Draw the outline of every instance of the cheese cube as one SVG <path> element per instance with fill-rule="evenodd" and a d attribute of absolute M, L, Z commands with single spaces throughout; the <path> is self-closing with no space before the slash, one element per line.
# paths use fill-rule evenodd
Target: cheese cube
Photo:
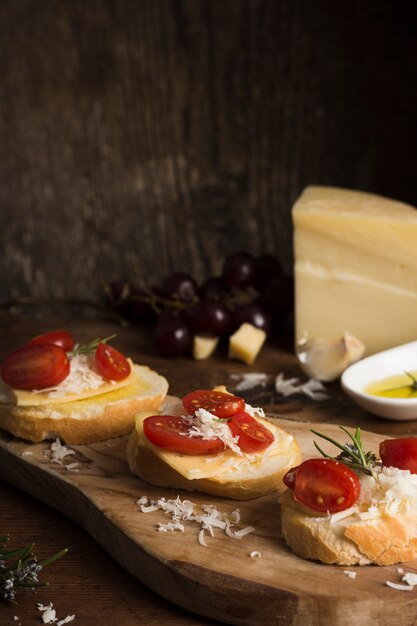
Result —
<path fill-rule="evenodd" d="M 207 335 L 196 335 L 193 340 L 193 358 L 196 360 L 203 360 L 209 358 L 213 353 L 218 345 L 219 339 L 218 337 Z"/>
<path fill-rule="evenodd" d="M 248 323 L 243 323 L 240 327 L 229 339 L 229 358 L 234 358 L 242 361 L 248 364 L 252 364 L 258 355 L 266 339 L 266 332 Z"/>
<path fill-rule="evenodd" d="M 295 270 L 296 341 L 304 337 L 333 339 L 342 336 L 346 331 L 364 343 L 367 355 L 417 339 L 417 211 L 411 206 L 371 194 L 336 188 L 312 186 L 304 191 L 293 207 Z"/>

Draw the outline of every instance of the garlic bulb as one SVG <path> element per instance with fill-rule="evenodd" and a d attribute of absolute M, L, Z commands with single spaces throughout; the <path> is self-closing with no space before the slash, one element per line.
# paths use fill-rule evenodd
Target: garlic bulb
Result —
<path fill-rule="evenodd" d="M 296 353 L 298 359 L 303 370 L 308 376 L 321 381 L 329 382 L 337 379 L 349 365 L 360 359 L 363 355 L 365 350 L 364 344 L 353 336 L 345 332 L 342 337 L 334 339 L 325 339 L 319 338 L 313 339 L 309 339 L 305 336 L 297 342 Z"/>

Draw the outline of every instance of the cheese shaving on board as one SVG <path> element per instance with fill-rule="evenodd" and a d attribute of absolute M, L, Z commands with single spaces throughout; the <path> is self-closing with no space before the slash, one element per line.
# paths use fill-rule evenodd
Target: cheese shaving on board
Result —
<path fill-rule="evenodd" d="M 239 509 L 235 509 L 232 513 L 220 512 L 215 505 L 204 504 L 199 507 L 188 500 L 181 500 L 179 496 L 175 499 L 160 498 L 157 500 L 148 500 L 147 496 L 143 496 L 136 502 L 141 512 L 146 513 L 162 510 L 165 514 L 170 515 L 172 521 L 167 524 L 158 523 L 158 530 L 164 532 L 178 530 L 184 533 L 184 526 L 180 521 L 189 521 L 197 523 L 200 527 L 198 538 L 200 545 L 207 546 L 205 539 L 205 530 L 214 537 L 214 529 L 217 528 L 224 531 L 227 536 L 236 539 L 240 539 L 250 533 L 255 531 L 255 527 L 248 526 L 238 530 L 234 530 L 234 526 L 240 522 L 240 513 Z"/>
<path fill-rule="evenodd" d="M 316 401 L 324 401 L 330 397 L 325 393 L 326 389 L 322 383 L 314 379 L 310 379 L 304 383 L 300 383 L 299 379 L 297 378 L 284 379 L 284 375 L 281 373 L 276 377 L 275 384 L 275 388 L 276 392 L 286 397 L 295 394 L 304 394 Z"/>
<path fill-rule="evenodd" d="M 259 386 L 264 387 L 267 385 L 268 376 L 266 373 L 254 372 L 248 372 L 250 373 L 238 374 L 230 374 L 231 379 L 240 380 L 236 386 L 236 391 L 247 391 Z"/>

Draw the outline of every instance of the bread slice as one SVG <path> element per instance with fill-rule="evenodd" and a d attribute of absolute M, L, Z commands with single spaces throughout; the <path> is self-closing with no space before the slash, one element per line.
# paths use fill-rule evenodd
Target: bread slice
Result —
<path fill-rule="evenodd" d="M 165 378 L 145 366 L 133 365 L 128 384 L 116 385 L 111 390 L 107 385 L 105 394 L 98 389 L 95 394 L 68 401 L 51 400 L 47 403 L 38 401 L 35 396 L 33 405 L 28 404 L 28 393 L 23 394 L 25 399 L 22 406 L 17 403 L 18 393 L 2 393 L 0 405 L 0 427 L 14 435 L 35 442 L 50 439 L 59 438 L 69 444 L 85 444 L 116 437 L 129 433 L 134 429 L 136 413 L 143 411 L 158 411 L 167 393 L 168 384 Z"/>
<path fill-rule="evenodd" d="M 298 555 L 307 559 L 317 560 L 327 564 L 334 564 L 348 566 L 369 564 L 388 565 L 417 559 L 417 519 L 415 515 L 403 513 L 395 516 L 383 516 L 376 519 L 362 520 L 355 514 L 339 521 L 333 521 L 331 516 L 320 514 L 304 507 L 296 502 L 291 491 L 287 491 L 281 498 L 281 531 L 286 544 Z"/>
<path fill-rule="evenodd" d="M 143 422 L 147 414 L 138 416 L 135 429 L 132 433 L 128 442 L 127 457 L 131 471 L 145 481 L 154 485 L 190 491 L 197 491 L 238 500 L 249 500 L 283 488 L 283 477 L 287 470 L 299 463 L 301 459 L 300 449 L 295 439 L 285 431 L 267 419 L 257 418 L 275 435 L 275 441 L 264 453 L 245 454 L 241 457 L 228 450 L 217 455 L 199 456 L 179 454 L 159 448 L 148 441 L 143 432 Z M 163 413 L 167 414 L 182 415 L 184 411 L 181 401 L 177 400 L 172 403 L 164 405 Z"/>

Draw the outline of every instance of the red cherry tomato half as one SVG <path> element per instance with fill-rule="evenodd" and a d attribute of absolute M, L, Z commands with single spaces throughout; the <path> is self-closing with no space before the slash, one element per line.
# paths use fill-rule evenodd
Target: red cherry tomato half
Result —
<path fill-rule="evenodd" d="M 189 455 L 203 455 L 217 453 L 224 450 L 225 446 L 219 438 L 208 440 L 201 437 L 193 437 L 189 436 L 190 427 L 181 417 L 166 415 L 154 415 L 146 418 L 143 423 L 144 434 L 150 442 L 159 447 L 172 451 Z"/>
<path fill-rule="evenodd" d="M 380 457 L 384 466 L 389 466 L 404 470 L 408 470 L 412 473 L 417 474 L 417 437 L 411 437 L 409 438 L 390 439 L 382 441 L 379 448 Z"/>
<path fill-rule="evenodd" d="M 296 475 L 298 468 L 298 466 L 289 470 L 285 475 L 283 479 L 284 484 L 290 489 L 294 491 L 295 487 L 295 483 Z"/>
<path fill-rule="evenodd" d="M 61 330 L 57 330 L 59 331 L 55 331 L 34 337 L 29 343 L 31 345 L 36 345 L 51 344 L 56 345 L 63 348 L 67 352 L 73 350 L 75 343 L 73 336 L 69 332 Z"/>
<path fill-rule="evenodd" d="M 24 390 L 40 390 L 55 386 L 62 382 L 68 375 L 70 370 L 69 360 L 65 351 L 62 347 L 52 344 L 30 344 L 20 349 L 15 351 L 8 355 L 1 365 L 1 376 L 5 382 L 13 388 Z"/>
<path fill-rule="evenodd" d="M 354 505 L 360 494 L 360 481 L 354 471 L 342 463 L 327 459 L 311 459 L 303 462 L 296 468 L 291 469 L 284 478 L 284 484 L 294 485 L 294 496 L 296 500 L 305 506 L 317 511 L 335 513 L 346 509 Z"/>
<path fill-rule="evenodd" d="M 208 390 L 197 390 L 186 395 L 183 399 L 183 404 L 186 410 L 191 414 L 197 410 L 203 408 L 219 418 L 227 418 L 235 414 L 243 411 L 245 407 L 245 403 L 243 399 L 234 395 L 218 391 Z"/>
<path fill-rule="evenodd" d="M 123 354 L 111 346 L 104 343 L 99 343 L 96 350 L 95 357 L 96 368 L 101 376 L 110 380 L 120 381 L 125 379 L 130 374 L 131 368 L 130 363 Z"/>
<path fill-rule="evenodd" d="M 239 438 L 237 443 L 243 452 L 258 452 L 264 450 L 271 445 L 274 440 L 274 436 L 272 432 L 252 416 L 245 412 L 241 412 L 232 416 L 228 422 L 228 425 L 234 436 Z"/>

